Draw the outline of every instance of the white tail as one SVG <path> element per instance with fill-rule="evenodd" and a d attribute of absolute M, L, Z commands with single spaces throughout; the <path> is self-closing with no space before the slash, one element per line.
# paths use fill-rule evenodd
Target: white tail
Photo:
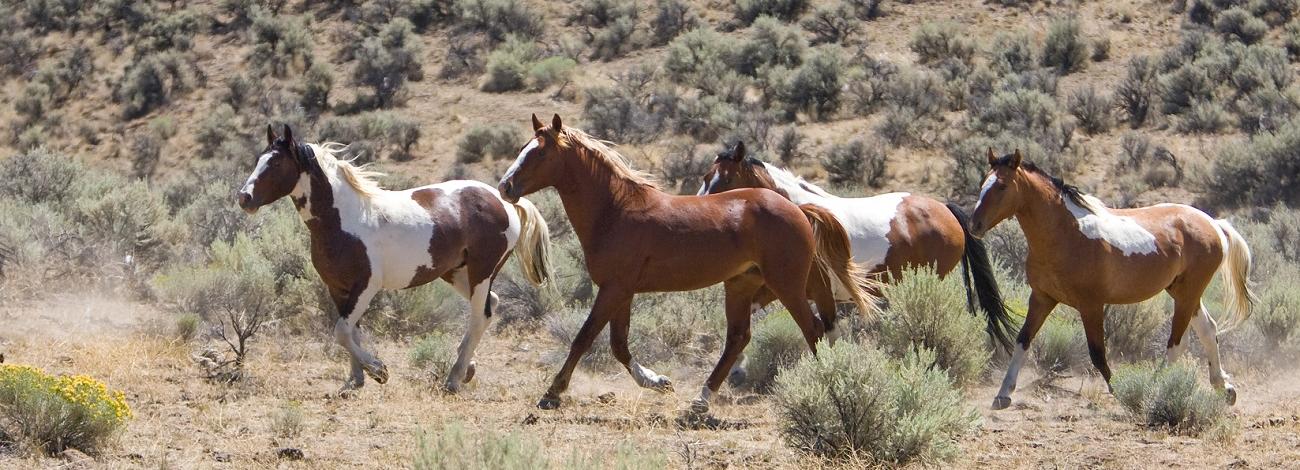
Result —
<path fill-rule="evenodd" d="M 527 278 L 534 284 L 544 284 L 551 276 L 551 270 L 549 260 L 549 251 L 550 239 L 548 226 L 535 205 L 526 199 L 520 198 L 514 206 L 520 217 L 520 236 L 516 246 L 521 269 Z"/>
<path fill-rule="evenodd" d="M 1228 332 L 1240 326 L 1249 318 L 1252 306 L 1256 299 L 1250 288 L 1250 283 L 1248 277 L 1252 261 L 1249 247 L 1244 239 L 1227 220 L 1219 219 L 1216 224 L 1226 237 L 1228 244 L 1220 269 L 1225 285 L 1225 306 L 1230 313 L 1228 321 L 1218 330 L 1219 334 Z"/>

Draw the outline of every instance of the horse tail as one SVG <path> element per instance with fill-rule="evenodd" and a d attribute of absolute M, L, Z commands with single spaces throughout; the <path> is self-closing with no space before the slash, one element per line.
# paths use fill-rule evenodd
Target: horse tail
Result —
<path fill-rule="evenodd" d="M 852 260 L 849 238 L 845 229 L 835 216 L 826 209 L 810 204 L 799 205 L 812 226 L 815 240 L 814 262 L 827 280 L 836 280 L 848 294 L 864 316 L 870 318 L 878 314 L 876 298 L 871 292 L 879 292 L 881 283 L 860 265 Z"/>
<path fill-rule="evenodd" d="M 542 284 L 552 277 L 552 273 L 549 258 L 550 235 L 548 226 L 536 206 L 526 199 L 521 198 L 513 205 L 520 218 L 520 234 L 516 246 L 521 269 L 526 277 L 534 284 Z"/>
<path fill-rule="evenodd" d="M 968 307 L 973 315 L 976 299 L 987 320 L 986 330 L 990 337 L 1004 348 L 1009 349 L 1011 344 L 1010 337 L 1013 326 L 1007 307 L 1004 302 L 992 268 L 992 264 L 985 245 L 971 234 L 969 226 L 969 217 L 961 208 L 949 202 L 947 207 L 961 226 L 965 239 L 965 246 L 962 259 L 963 283 L 967 291 Z"/>
<path fill-rule="evenodd" d="M 1217 330 L 1219 334 L 1228 332 L 1238 327 L 1249 318 L 1252 306 L 1257 299 L 1251 291 L 1248 275 L 1252 263 L 1250 249 L 1245 240 L 1237 230 L 1225 219 L 1215 220 L 1218 229 L 1225 235 L 1227 242 L 1227 250 L 1220 268 L 1226 288 L 1226 295 L 1225 304 L 1230 312 L 1230 316 L 1228 322 Z"/>

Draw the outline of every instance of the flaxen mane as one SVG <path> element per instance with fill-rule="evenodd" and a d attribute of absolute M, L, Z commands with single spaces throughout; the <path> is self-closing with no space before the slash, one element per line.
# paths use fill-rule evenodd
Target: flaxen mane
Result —
<path fill-rule="evenodd" d="M 656 180 L 649 174 L 631 167 L 625 157 L 610 147 L 607 142 L 597 139 L 578 129 L 565 127 L 561 133 L 561 145 L 574 145 L 579 148 L 587 150 L 587 154 L 593 157 L 593 162 L 603 162 L 603 164 L 594 166 L 609 172 L 614 178 L 631 184 L 632 188 L 642 187 L 657 190 L 661 188 Z M 621 195 L 616 189 L 616 197 Z M 633 188 L 626 191 L 632 192 Z"/>
<path fill-rule="evenodd" d="M 328 142 L 321 144 L 306 144 L 314 152 L 317 162 L 321 167 L 327 177 L 331 179 L 332 184 L 340 180 L 347 184 L 365 199 L 370 199 L 383 192 L 383 189 L 376 180 L 382 173 L 368 169 L 363 165 L 354 165 L 351 160 L 338 157 L 346 150 L 347 146 L 339 143 Z"/>

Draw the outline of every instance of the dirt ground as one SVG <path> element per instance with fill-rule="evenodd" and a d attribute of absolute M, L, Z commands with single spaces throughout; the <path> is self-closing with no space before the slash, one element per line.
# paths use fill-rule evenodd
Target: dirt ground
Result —
<path fill-rule="evenodd" d="M 370 382 L 357 398 L 332 398 L 346 371 L 345 357 L 324 335 L 295 338 L 266 338 L 254 345 L 251 380 L 230 387 L 205 382 L 190 356 L 200 347 L 166 338 L 161 314 L 143 305 L 86 295 L 61 296 L 38 304 L 0 306 L 0 346 L 10 363 L 32 364 L 56 373 L 88 373 L 125 392 L 136 416 L 111 446 L 94 460 L 94 468 L 312 468 L 409 466 L 421 432 L 459 421 L 469 430 L 517 431 L 541 442 L 549 460 L 561 461 L 577 452 L 597 456 L 622 446 L 666 454 L 671 467 L 805 468 L 816 461 L 782 444 L 775 409 L 767 397 L 724 392 L 714 407 L 714 420 L 694 425 L 678 419 L 707 372 L 701 369 L 660 370 L 679 384 L 677 393 L 664 395 L 638 389 L 624 373 L 578 373 L 562 410 L 541 412 L 533 406 L 556 367 L 549 361 L 562 346 L 540 336 L 494 333 L 485 338 L 478 356 L 478 376 L 459 396 L 441 394 L 438 382 L 408 364 L 406 346 L 394 341 L 374 341 L 393 378 L 385 386 Z M 1233 410 L 1235 434 L 1226 440 L 1198 439 L 1147 429 L 1131 422 L 1097 377 L 1063 377 L 1048 385 L 1037 384 L 1032 373 L 1025 374 L 1013 408 L 996 413 L 987 406 L 996 389 L 992 381 L 968 391 L 969 403 L 984 415 L 981 428 L 961 442 L 962 454 L 953 464 L 962 468 L 1154 468 L 1163 467 L 1300 468 L 1300 382 L 1293 373 L 1253 373 L 1236 376 L 1241 398 Z M 305 418 L 300 436 L 280 439 L 272 429 L 273 414 L 289 401 L 300 401 Z M 0 468 L 50 468 L 68 465 L 62 459 L 0 455 Z M 301 449 L 303 460 L 285 460 L 277 455 L 282 448 Z"/>

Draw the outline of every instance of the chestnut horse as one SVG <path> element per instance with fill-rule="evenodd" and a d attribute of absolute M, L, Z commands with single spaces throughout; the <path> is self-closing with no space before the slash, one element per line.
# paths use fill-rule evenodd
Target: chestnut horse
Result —
<path fill-rule="evenodd" d="M 869 278 L 851 262 L 847 236 L 831 214 L 814 206 L 798 206 L 770 191 L 753 189 L 703 197 L 670 195 L 659 190 L 647 176 L 630 168 L 619 153 L 577 129 L 564 127 L 558 114 L 547 127 L 533 115 L 532 122 L 535 135 L 523 148 L 499 184 L 501 194 L 509 201 L 548 187 L 555 187 L 582 246 L 589 274 L 599 290 L 590 314 L 574 340 L 565 362 L 537 406 L 543 409 L 557 408 L 576 364 L 608 322 L 611 326 L 610 342 L 613 353 L 641 387 L 670 392 L 671 381 L 632 360 L 628 340 L 632 300 L 636 293 L 693 290 L 724 283 L 727 333 L 722 355 L 690 409 L 703 414 L 750 337 L 750 308 L 760 290 L 769 288 L 791 313 L 812 351 L 825 329 L 808 304 L 806 289 L 811 276 L 839 283 L 866 314 L 870 312 Z M 828 293 L 821 302 L 835 303 Z"/>
<path fill-rule="evenodd" d="M 251 214 L 264 205 L 289 195 L 310 233 L 312 263 L 325 284 L 340 316 L 334 328 L 335 340 L 351 354 L 351 374 L 339 392 L 346 395 L 363 386 L 366 373 L 381 384 L 388 380 L 387 366 L 360 346 L 357 325 L 374 295 L 382 289 L 404 289 L 443 279 L 469 301 L 467 330 L 460 345 L 456 363 L 447 374 L 445 388 L 453 393 L 474 376 L 473 354 L 498 301 L 490 286 L 512 250 L 518 249 L 523 274 L 533 283 L 543 283 L 549 276 L 546 254 L 549 242 L 548 228 L 536 208 L 529 201 L 505 202 L 491 186 L 473 181 L 452 181 L 400 191 L 382 190 L 372 178 L 378 174 L 336 157 L 344 147 L 338 144 L 309 144 L 296 141 L 288 125 L 280 137 L 268 126 L 268 147 L 259 155 L 255 169 L 237 196 L 239 206 Z"/>
<path fill-rule="evenodd" d="M 1031 291 L 1026 320 L 1019 334 L 1004 381 L 993 403 L 993 409 L 1007 408 L 1029 345 L 1051 311 L 1059 304 L 1067 304 L 1080 312 L 1091 359 L 1109 385 L 1111 374 L 1105 355 L 1104 324 L 1105 304 L 1139 303 L 1165 290 L 1174 300 L 1174 315 L 1165 360 L 1175 361 L 1187 348 L 1182 340 L 1190 322 L 1207 355 L 1211 384 L 1225 391 L 1229 404 L 1235 403 L 1236 393 L 1221 365 L 1216 335 L 1234 329 L 1249 317 L 1253 297 L 1247 277 L 1252 258 L 1244 238 L 1225 220 L 1216 220 L 1203 212 L 1187 205 L 1167 204 L 1131 209 L 1107 209 L 1100 201 L 1023 160 L 1019 151 L 997 159 L 990 148 L 987 156 L 991 169 L 981 190 L 972 221 L 972 232 L 979 236 L 1003 220 L 1015 216 L 1023 230 L 1028 244 L 1026 272 Z M 1217 270 L 1223 274 L 1230 320 L 1221 330 L 1200 300 Z"/>
<path fill-rule="evenodd" d="M 816 205 L 832 212 L 845 228 L 850 238 L 854 261 L 889 280 L 899 278 L 907 266 L 932 266 L 940 276 L 946 276 L 961 262 L 969 306 L 973 312 L 976 298 L 987 319 L 987 333 L 999 344 L 1009 348 L 1010 320 L 997 285 L 985 247 L 969 233 L 966 213 L 956 206 L 918 195 L 898 192 L 863 198 L 840 198 L 782 169 L 745 156 L 745 145 L 738 140 L 735 146 L 720 153 L 707 173 L 698 194 L 713 194 L 740 188 L 765 188 L 775 191 L 795 203 Z"/>

